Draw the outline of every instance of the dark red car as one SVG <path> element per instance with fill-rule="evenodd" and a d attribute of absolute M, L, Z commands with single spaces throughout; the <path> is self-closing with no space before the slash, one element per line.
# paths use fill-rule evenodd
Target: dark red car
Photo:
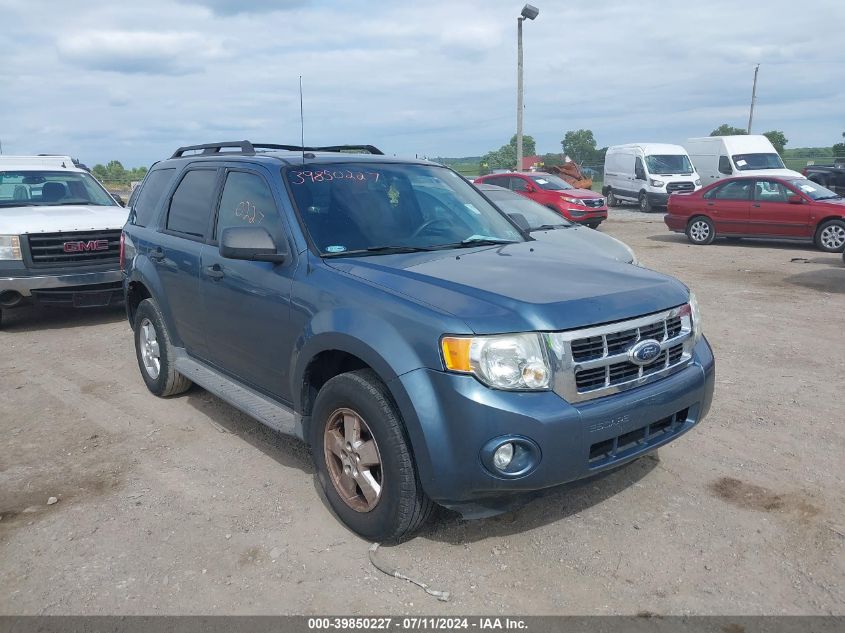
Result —
<path fill-rule="evenodd" d="M 495 185 L 510 189 L 527 197 L 557 212 L 569 220 L 595 228 L 608 217 L 608 208 L 604 197 L 590 190 L 577 189 L 558 176 L 542 172 L 512 172 L 508 173 L 492 174 L 478 178 L 473 182 Z"/>
<path fill-rule="evenodd" d="M 668 212 L 664 217 L 665 224 L 673 231 L 684 232 L 692 244 L 711 244 L 716 237 L 759 237 L 813 240 L 818 249 L 828 252 L 841 252 L 845 246 L 845 199 L 821 185 L 804 178 L 747 176 L 720 180 L 696 192 L 672 194 L 669 198 Z"/>

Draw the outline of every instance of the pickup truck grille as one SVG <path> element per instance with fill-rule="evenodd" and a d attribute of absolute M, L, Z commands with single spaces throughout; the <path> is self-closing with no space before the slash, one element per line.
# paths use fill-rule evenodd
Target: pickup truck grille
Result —
<path fill-rule="evenodd" d="M 27 246 L 32 267 L 56 267 L 117 263 L 119 258 L 120 229 L 110 230 L 58 233 L 31 234 L 27 236 Z"/>
<path fill-rule="evenodd" d="M 666 185 L 666 189 L 667 193 L 682 192 L 689 192 L 694 191 L 695 187 L 694 183 L 689 181 L 685 181 L 683 182 L 671 182 Z"/>
<path fill-rule="evenodd" d="M 623 322 L 579 330 L 549 334 L 549 347 L 556 359 L 555 391 L 569 402 L 577 402 L 607 395 L 648 383 L 671 374 L 685 367 L 692 358 L 693 337 L 691 317 L 686 305 L 671 310 Z M 654 359 L 643 365 L 635 363 L 629 354 L 630 349 L 639 342 L 648 339 L 656 341 L 660 346 L 660 351 Z"/>

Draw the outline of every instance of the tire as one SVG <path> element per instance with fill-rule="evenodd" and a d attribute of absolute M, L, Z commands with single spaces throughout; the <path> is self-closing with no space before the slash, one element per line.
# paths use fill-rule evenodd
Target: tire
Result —
<path fill-rule="evenodd" d="M 652 206 L 650 200 L 645 192 L 641 192 L 638 199 L 640 212 L 649 213 L 652 211 Z"/>
<path fill-rule="evenodd" d="M 697 245 L 704 245 L 711 244 L 714 240 L 716 236 L 715 232 L 715 228 L 711 220 L 704 216 L 696 216 L 689 221 L 686 230 L 686 234 L 690 242 Z"/>
<path fill-rule="evenodd" d="M 152 299 L 146 299 L 141 302 L 136 310 L 133 327 L 137 361 L 143 379 L 148 389 L 154 394 L 160 397 L 168 397 L 185 392 L 192 386 L 192 382 L 174 369 L 173 363 L 175 354 L 169 335 L 160 311 Z"/>
<path fill-rule="evenodd" d="M 815 235 L 814 242 L 817 248 L 822 251 L 834 253 L 843 251 L 845 247 L 845 221 L 838 219 L 833 219 L 822 223 L 818 228 Z"/>
<path fill-rule="evenodd" d="M 616 207 L 619 203 L 615 195 L 611 189 L 609 189 L 606 196 L 607 207 Z"/>
<path fill-rule="evenodd" d="M 346 526 L 364 538 L 376 542 L 396 542 L 407 538 L 428 519 L 434 506 L 422 489 L 401 419 L 384 385 L 372 370 L 366 369 L 338 375 L 326 382 L 317 395 L 310 424 L 310 444 L 319 483 L 335 513 Z"/>

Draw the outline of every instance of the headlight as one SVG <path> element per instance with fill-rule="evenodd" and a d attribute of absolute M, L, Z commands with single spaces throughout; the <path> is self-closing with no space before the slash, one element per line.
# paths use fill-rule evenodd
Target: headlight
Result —
<path fill-rule="evenodd" d="M 682 315 L 688 313 L 690 317 L 694 343 L 697 343 L 703 336 L 700 311 L 696 296 L 693 292 L 690 292 L 688 304 L 682 307 L 681 312 Z"/>
<path fill-rule="evenodd" d="M 582 200 L 574 198 L 566 197 L 562 197 L 562 200 L 567 203 L 570 204 L 576 205 L 585 206 L 585 204 Z"/>
<path fill-rule="evenodd" d="M 494 388 L 508 390 L 544 390 L 549 388 L 551 372 L 540 335 L 536 333 L 520 333 L 478 337 L 448 336 L 442 339 L 441 346 L 444 363 L 448 371 L 473 374 L 484 384 Z"/>
<path fill-rule="evenodd" d="M 652 186 L 660 188 L 664 186 L 665 183 L 663 181 L 656 179 L 650 178 L 648 183 Z"/>
<path fill-rule="evenodd" d="M 702 183 L 701 182 L 700 178 L 694 181 L 694 185 L 697 187 L 701 186 Z"/>
<path fill-rule="evenodd" d="M 22 255 L 20 245 L 20 239 L 18 235 L 0 235 L 0 260 L 22 260 Z"/>

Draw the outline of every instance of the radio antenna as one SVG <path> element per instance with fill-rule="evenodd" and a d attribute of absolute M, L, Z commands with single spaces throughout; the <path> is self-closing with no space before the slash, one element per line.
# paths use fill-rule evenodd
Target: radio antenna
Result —
<path fill-rule="evenodd" d="M 303 101 L 302 77 L 300 74 L 299 79 L 300 112 L 301 134 L 302 165 L 306 164 L 305 163 L 305 156 L 304 133 L 304 124 Z"/>

